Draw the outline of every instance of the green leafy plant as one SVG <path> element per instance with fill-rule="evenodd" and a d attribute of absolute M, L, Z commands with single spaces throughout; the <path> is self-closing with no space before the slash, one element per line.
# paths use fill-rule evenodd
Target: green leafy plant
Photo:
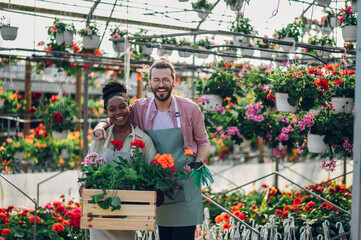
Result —
<path fill-rule="evenodd" d="M 357 13 L 353 12 L 351 6 L 345 5 L 345 7 L 341 9 L 339 13 L 337 14 L 337 18 L 342 27 L 350 25 L 357 25 Z"/>
<path fill-rule="evenodd" d="M 180 46 L 191 46 L 192 44 L 192 42 L 191 42 L 185 38 L 184 38 L 180 40 L 177 45 Z"/>
<path fill-rule="evenodd" d="M 203 10 L 201 9 L 207 10 L 211 10 L 213 8 L 213 4 L 209 3 L 208 4 L 208 0 L 198 0 L 197 2 L 193 3 L 192 4 L 192 8 L 195 10 Z"/>
<path fill-rule="evenodd" d="M 177 43 L 177 39 L 174 37 L 164 37 L 166 38 L 162 38 L 161 41 L 162 44 L 169 44 L 176 45 Z"/>
<path fill-rule="evenodd" d="M 62 33 L 66 31 L 70 31 L 71 33 L 75 34 L 76 32 L 75 28 L 73 24 L 68 24 L 61 22 L 61 20 L 57 18 L 55 18 L 55 19 L 52 26 L 49 27 L 48 31 L 48 35 L 51 36 L 55 37 L 57 33 Z"/>
<path fill-rule="evenodd" d="M 123 38 L 125 36 L 129 35 L 128 30 L 124 29 L 123 30 L 119 27 L 121 26 L 116 26 L 115 28 L 111 28 L 110 30 L 110 34 L 111 38 Z"/>
<path fill-rule="evenodd" d="M 229 6 L 236 6 L 237 2 L 240 2 L 236 0 L 225 0 L 226 5 Z M 245 0 L 248 5 L 249 3 L 249 1 L 251 0 Z M 239 1 L 242 2 L 243 4 L 243 1 Z"/>
<path fill-rule="evenodd" d="M 86 36 L 91 36 L 96 35 L 98 34 L 99 30 L 96 25 L 97 24 L 89 24 L 87 27 L 78 31 L 78 34 L 83 37 Z"/>
<path fill-rule="evenodd" d="M 299 27 L 293 23 L 289 23 L 286 27 L 284 27 L 281 29 L 275 32 L 275 37 L 278 39 L 283 39 L 287 37 L 290 37 L 294 39 L 296 41 L 294 42 L 299 42 L 301 35 L 300 27 Z"/>
<path fill-rule="evenodd" d="M 249 35 L 253 33 L 255 29 L 254 28 L 250 23 L 250 20 L 247 18 L 240 18 L 238 21 L 236 20 L 232 22 L 231 29 L 230 29 L 232 32 L 248 34 Z"/>

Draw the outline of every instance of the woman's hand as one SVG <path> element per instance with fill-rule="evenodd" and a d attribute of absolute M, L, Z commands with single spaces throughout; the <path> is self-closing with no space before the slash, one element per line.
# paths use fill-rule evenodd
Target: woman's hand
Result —
<path fill-rule="evenodd" d="M 102 140 L 107 138 L 106 134 L 106 130 L 105 132 L 104 128 L 98 127 L 99 128 L 95 128 L 91 133 L 92 139 L 96 141 Z"/>

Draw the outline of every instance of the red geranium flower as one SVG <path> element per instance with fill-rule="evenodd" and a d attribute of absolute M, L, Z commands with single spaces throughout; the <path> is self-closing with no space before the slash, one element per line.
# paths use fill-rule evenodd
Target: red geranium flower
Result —
<path fill-rule="evenodd" d="M 259 208 L 258 207 L 257 205 L 253 205 L 251 209 L 253 210 L 251 211 L 255 211 Z"/>
<path fill-rule="evenodd" d="M 59 112 L 55 112 L 54 115 L 53 119 L 54 123 L 59 123 L 60 125 L 63 121 L 63 115 Z"/>
<path fill-rule="evenodd" d="M 30 220 L 29 219 L 30 223 L 34 223 L 35 219 L 35 216 L 31 215 Z M 37 220 L 36 219 L 37 223 L 41 223 L 41 219 L 38 215 L 36 218 Z"/>
<path fill-rule="evenodd" d="M 131 146 L 135 146 L 136 148 L 140 148 L 142 151 L 145 147 L 145 145 L 144 141 L 143 141 L 139 139 L 135 139 L 135 140 L 131 142 Z"/>
<path fill-rule="evenodd" d="M 2 230 L 1 231 L 1 235 L 7 235 L 11 233 L 11 230 L 6 228 Z"/>
<path fill-rule="evenodd" d="M 302 199 L 298 197 L 299 198 L 295 198 L 293 202 L 293 205 L 300 205 L 302 203 Z"/>
<path fill-rule="evenodd" d="M 42 94 L 38 91 L 36 93 L 35 91 L 32 95 L 32 99 L 35 101 L 37 101 L 41 98 Z"/>
<path fill-rule="evenodd" d="M 58 95 L 52 95 L 50 99 L 50 101 L 54 103 L 55 102 L 58 100 Z"/>
<path fill-rule="evenodd" d="M 119 140 L 115 139 L 117 140 L 112 140 L 111 142 L 117 150 L 118 151 L 120 151 L 123 147 L 123 142 Z"/>
<path fill-rule="evenodd" d="M 52 229 L 53 231 L 57 232 L 64 231 L 64 226 L 62 224 L 58 223 L 54 223 Z"/>
<path fill-rule="evenodd" d="M 28 112 L 31 113 L 33 113 L 37 111 L 38 110 L 34 107 L 31 107 Z"/>
<path fill-rule="evenodd" d="M 56 212 L 62 213 L 66 210 L 64 206 L 65 205 L 61 205 L 56 208 Z"/>
<path fill-rule="evenodd" d="M 279 209 L 276 209 L 275 212 L 276 216 L 277 215 L 283 216 L 283 211 Z"/>

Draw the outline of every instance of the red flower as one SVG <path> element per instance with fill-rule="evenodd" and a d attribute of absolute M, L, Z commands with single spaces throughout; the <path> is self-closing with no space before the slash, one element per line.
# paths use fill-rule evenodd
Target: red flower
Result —
<path fill-rule="evenodd" d="M 31 222 L 29 223 L 34 223 L 35 217 L 36 216 L 31 215 L 33 216 L 31 216 L 29 221 Z M 37 220 L 36 221 L 37 223 L 41 223 L 41 219 L 38 215 L 36 218 Z"/>
<path fill-rule="evenodd" d="M 227 223 L 225 223 L 224 225 L 223 223 L 222 230 L 228 229 L 229 230 L 231 226 L 231 224 Z"/>
<path fill-rule="evenodd" d="M 7 215 L 4 213 L 0 213 L 0 218 L 4 218 L 3 219 L 7 218 Z"/>
<path fill-rule="evenodd" d="M 223 221 L 228 222 L 230 218 L 230 215 L 226 213 L 222 215 L 223 219 Z"/>
<path fill-rule="evenodd" d="M 140 148 L 142 151 L 145 147 L 145 145 L 144 141 L 143 141 L 139 139 L 135 139 L 135 140 L 131 142 L 131 146 L 135 146 L 136 148 Z"/>
<path fill-rule="evenodd" d="M 262 184 L 262 186 L 261 187 L 266 189 L 267 187 L 268 189 L 268 185 L 266 184 Z"/>
<path fill-rule="evenodd" d="M 270 91 L 267 95 L 267 99 L 270 99 L 275 98 L 275 97 Z"/>
<path fill-rule="evenodd" d="M 334 83 L 332 84 L 338 85 L 342 85 L 343 83 L 344 82 L 340 79 L 337 79 L 332 81 Z"/>
<path fill-rule="evenodd" d="M 35 91 L 32 95 L 32 99 L 35 101 L 37 101 L 41 98 L 42 94 L 38 91 L 36 93 Z"/>
<path fill-rule="evenodd" d="M 119 140 L 115 139 L 116 140 L 112 140 L 111 142 L 117 150 L 118 151 L 120 151 L 123 147 L 123 142 Z"/>
<path fill-rule="evenodd" d="M 20 220 L 19 219 L 18 224 L 21 224 L 24 223 Z"/>
<path fill-rule="evenodd" d="M 61 205 L 56 208 L 56 212 L 62 213 L 66 210 L 64 206 L 65 205 Z"/>
<path fill-rule="evenodd" d="M 53 121 L 55 123 L 59 123 L 60 125 L 63 121 L 63 115 L 59 112 L 55 112 L 54 114 Z"/>
<path fill-rule="evenodd" d="M 286 205 L 283 209 L 284 212 L 286 212 L 290 210 L 291 206 L 290 205 Z"/>
<path fill-rule="evenodd" d="M 295 198 L 293 202 L 293 205 L 300 205 L 302 203 L 302 199 L 298 197 L 299 198 Z"/>
<path fill-rule="evenodd" d="M 62 224 L 58 223 L 54 223 L 52 229 L 53 231 L 57 232 L 64 231 L 64 226 Z"/>
<path fill-rule="evenodd" d="M 253 205 L 251 209 L 253 210 L 251 211 L 255 211 L 259 208 L 258 207 L 257 205 Z"/>
<path fill-rule="evenodd" d="M 11 230 L 6 228 L 2 230 L 1 231 L 1 235 L 7 235 L 11 233 Z"/>
<path fill-rule="evenodd" d="M 50 101 L 54 103 L 55 102 L 58 100 L 58 95 L 52 95 L 50 99 Z"/>
<path fill-rule="evenodd" d="M 58 207 L 58 206 L 62 205 L 62 202 L 58 201 L 54 201 L 53 204 L 54 207 Z"/>
<path fill-rule="evenodd" d="M 276 216 L 277 215 L 283 216 L 283 211 L 279 209 L 276 209 L 275 212 Z"/>
<path fill-rule="evenodd" d="M 289 217 L 288 216 L 288 212 L 284 211 L 286 212 L 283 212 L 282 217 L 283 218 Z"/>
<path fill-rule="evenodd" d="M 272 188 L 269 192 L 270 197 L 271 196 L 274 196 L 278 191 L 276 188 Z"/>
<path fill-rule="evenodd" d="M 29 113 L 33 113 L 37 111 L 38 110 L 34 107 L 31 107 L 28 111 Z"/>
<path fill-rule="evenodd" d="M 328 209 L 329 207 L 328 208 L 329 204 L 327 202 L 323 202 L 321 205 L 322 208 L 324 208 Z"/>
<path fill-rule="evenodd" d="M 70 225 L 71 226 L 74 228 L 79 228 L 80 226 L 80 225 L 82 214 L 77 212 L 74 212 L 71 214 Z"/>
<path fill-rule="evenodd" d="M 313 208 L 315 205 L 316 204 L 312 201 L 309 202 L 305 205 L 310 208 Z"/>

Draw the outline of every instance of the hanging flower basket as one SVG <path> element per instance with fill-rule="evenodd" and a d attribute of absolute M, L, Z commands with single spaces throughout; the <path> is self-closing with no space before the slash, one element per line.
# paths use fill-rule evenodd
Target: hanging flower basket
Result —
<path fill-rule="evenodd" d="M 98 204 L 92 203 L 92 196 L 103 193 L 103 190 L 99 189 L 83 189 L 82 198 L 83 199 L 81 225 L 79 226 L 83 229 L 97 229 L 120 230 L 130 230 L 137 231 L 135 230 L 155 231 L 156 225 L 155 217 L 156 215 L 156 191 L 116 190 L 106 190 L 107 194 L 104 198 L 112 196 L 118 196 L 121 202 L 121 209 L 112 211 L 109 209 L 105 210 L 98 206 Z"/>
<path fill-rule="evenodd" d="M 67 31 L 67 30 L 65 31 L 60 33 L 56 33 L 55 37 L 56 39 L 57 45 L 60 45 L 64 43 L 67 46 L 71 45 L 73 41 L 73 33 L 71 31 Z"/>
<path fill-rule="evenodd" d="M 4 26 L 2 26 L 1 29 L 1 35 L 4 41 L 5 40 L 9 40 L 11 41 L 16 39 L 18 31 L 18 27 Z"/>
<path fill-rule="evenodd" d="M 237 54 L 237 50 L 235 49 L 229 49 L 225 50 L 221 53 L 226 54 L 235 55 Z M 224 62 L 232 62 L 236 60 L 236 57 L 224 56 L 222 56 Z"/>
<path fill-rule="evenodd" d="M 142 45 L 141 44 L 140 49 L 141 54 L 145 55 L 149 55 L 152 54 L 153 50 L 153 49 L 152 47 L 148 48 L 146 45 Z"/>
<path fill-rule="evenodd" d="M 208 53 L 195 53 L 195 55 L 197 58 L 204 59 L 208 58 L 209 54 L 208 56 Z M 207 49 L 201 46 L 200 45 L 198 49 L 201 50 L 207 50 Z"/>
<path fill-rule="evenodd" d="M 337 27 L 338 23 L 338 21 L 336 17 L 335 16 L 331 16 L 333 17 L 330 17 L 330 24 L 332 28 L 333 28 Z"/>
<path fill-rule="evenodd" d="M 115 42 L 113 41 L 112 47 L 113 45 L 113 50 L 116 52 L 124 52 L 125 43 L 123 42 Z"/>
<path fill-rule="evenodd" d="M 230 9 L 233 11 L 238 11 L 238 9 L 241 9 L 243 4 L 244 0 L 236 0 L 234 5 L 229 5 Z"/>
<path fill-rule="evenodd" d="M 297 106 L 291 106 L 288 102 L 288 93 L 276 93 L 275 97 L 276 99 L 276 106 L 278 111 L 283 112 L 289 112 L 293 113 L 296 112 L 297 108 Z"/>
<path fill-rule="evenodd" d="M 321 31 L 322 35 L 328 35 L 332 33 L 332 28 L 328 26 L 323 26 L 322 28 L 321 26 Z"/>
<path fill-rule="evenodd" d="M 170 55 L 168 56 L 172 55 L 173 50 L 166 49 L 162 48 L 158 48 L 158 54 L 159 56 Z M 171 46 L 173 45 L 164 44 L 161 46 Z"/>
<path fill-rule="evenodd" d="M 100 36 L 96 35 L 91 35 L 93 36 L 83 36 L 83 45 L 84 49 L 94 49 L 98 48 L 98 47 L 100 43 Z"/>
<path fill-rule="evenodd" d="M 343 27 L 342 28 L 342 35 L 345 42 L 356 42 L 357 37 L 356 32 L 357 34 L 357 25 L 348 25 Z"/>
<path fill-rule="evenodd" d="M 260 57 L 265 58 L 273 58 L 273 53 L 272 52 L 264 51 L 260 51 Z"/>
<path fill-rule="evenodd" d="M 328 7 L 330 5 L 331 1 L 332 0 L 316 0 L 317 4 L 319 5 Z"/>
<path fill-rule="evenodd" d="M 202 20 L 206 19 L 209 14 L 209 11 L 204 9 L 205 8 L 202 8 L 198 10 L 197 11 L 199 18 L 203 19 Z"/>
<path fill-rule="evenodd" d="M 233 36 L 233 43 L 235 46 L 239 46 L 248 47 L 250 44 L 250 38 L 249 38 L 242 36 Z"/>
<path fill-rule="evenodd" d="M 352 112 L 354 105 L 354 98 L 336 97 L 332 97 L 331 100 L 331 102 L 335 109 L 334 110 L 335 113 L 348 113 L 348 114 L 352 113 Z"/>
<path fill-rule="evenodd" d="M 358 12 L 357 1 L 358 0 L 351 0 L 351 5 L 353 12 Z"/>
<path fill-rule="evenodd" d="M 67 138 L 70 131 L 68 130 L 64 130 L 61 132 L 53 131 L 52 134 L 53 138 L 56 139 L 65 139 Z"/>
<path fill-rule="evenodd" d="M 191 56 L 192 54 L 192 52 L 182 51 L 178 51 L 179 56 L 182 57 L 186 58 Z M 189 46 L 180 46 L 180 47 L 188 49 L 193 49 Z"/>
<path fill-rule="evenodd" d="M 284 45 L 280 45 L 281 49 L 284 51 L 290 51 L 293 46 Z M 285 37 L 284 39 L 280 39 L 282 40 L 292 42 L 296 40 L 292 37 Z M 294 47 L 296 48 L 292 51 L 296 51 L 297 49 L 297 47 Z"/>
<path fill-rule="evenodd" d="M 329 147 L 324 142 L 325 135 L 308 134 L 310 135 L 307 136 L 307 147 L 309 152 L 312 153 L 323 153 L 327 151 L 327 147 Z"/>
<path fill-rule="evenodd" d="M 320 56 L 330 56 L 331 52 L 320 50 L 316 50 L 317 55 Z M 332 47 L 331 45 L 327 43 L 327 44 L 324 45 L 324 47 Z M 318 46 L 321 46 L 321 43 L 319 43 Z"/>
<path fill-rule="evenodd" d="M 253 56 L 254 52 L 254 49 L 241 49 L 241 52 L 242 56 L 246 57 Z"/>
<path fill-rule="evenodd" d="M 205 103 L 204 108 L 205 110 L 210 111 L 217 111 L 220 106 L 222 106 L 222 102 L 223 102 L 222 98 L 218 95 L 212 94 L 205 94 L 201 97 L 208 99 L 208 102 Z"/>

